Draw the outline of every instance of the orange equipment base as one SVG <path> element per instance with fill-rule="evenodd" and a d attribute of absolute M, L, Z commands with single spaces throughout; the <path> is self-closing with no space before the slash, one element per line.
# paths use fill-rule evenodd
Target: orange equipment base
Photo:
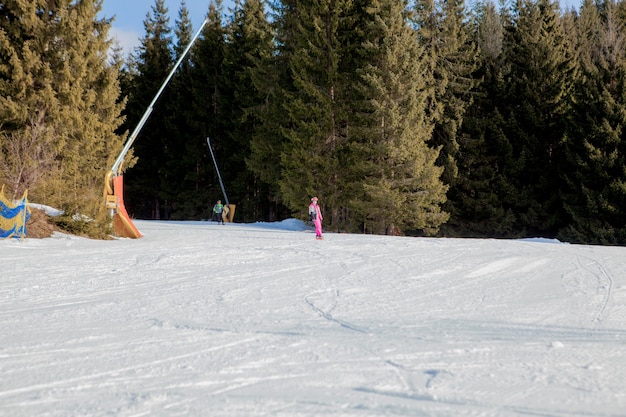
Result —
<path fill-rule="evenodd" d="M 140 238 L 142 235 L 132 222 L 125 208 L 123 198 L 123 175 L 118 175 L 113 178 L 113 189 L 116 200 L 116 207 L 112 222 L 113 230 L 117 236 L 131 238 Z"/>

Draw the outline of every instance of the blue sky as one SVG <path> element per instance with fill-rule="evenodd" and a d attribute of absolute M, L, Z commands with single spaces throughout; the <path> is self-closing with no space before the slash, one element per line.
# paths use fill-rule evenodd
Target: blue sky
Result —
<path fill-rule="evenodd" d="M 143 24 L 147 14 L 151 13 L 152 7 L 155 3 L 155 0 L 103 0 L 102 16 L 111 17 L 115 16 L 111 31 L 112 37 L 116 38 L 119 44 L 123 47 L 126 52 L 130 52 L 133 48 L 139 44 L 139 40 L 145 34 Z M 189 11 L 195 32 L 202 22 L 208 11 L 211 0 L 186 0 L 186 6 Z M 171 27 L 173 27 L 179 11 L 182 0 L 165 0 L 165 4 L 168 9 Z M 578 9 L 583 0 L 561 0 L 561 4 L 565 7 L 569 7 L 574 6 Z M 234 6 L 234 0 L 223 0 L 223 4 L 224 10 L 227 15 L 231 15 L 230 9 Z"/>
<path fill-rule="evenodd" d="M 104 0 L 102 7 L 102 15 L 108 17 L 115 17 L 111 30 L 111 36 L 117 39 L 118 43 L 123 47 L 126 52 L 130 52 L 133 48 L 139 44 L 139 39 L 145 35 L 143 23 L 147 15 L 152 13 L 152 7 L 155 3 L 155 0 Z M 207 14 L 211 0 L 185 0 L 186 6 L 190 13 L 194 32 L 198 29 Z M 173 27 L 178 15 L 182 0 L 165 0 L 165 4 L 168 9 L 168 14 L 170 18 L 170 25 Z M 226 14 L 231 15 L 230 9 L 234 6 L 234 0 L 223 0 L 222 4 Z"/>

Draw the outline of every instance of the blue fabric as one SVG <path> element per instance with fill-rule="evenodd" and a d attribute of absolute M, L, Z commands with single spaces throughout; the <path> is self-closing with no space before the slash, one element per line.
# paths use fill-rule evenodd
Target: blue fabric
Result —
<path fill-rule="evenodd" d="M 22 198 L 15 206 L 9 205 L 4 196 L 0 194 L 0 238 L 4 239 L 9 237 L 22 238 L 26 236 L 26 223 L 30 218 L 31 214 L 29 209 L 28 209 L 26 197 Z"/>

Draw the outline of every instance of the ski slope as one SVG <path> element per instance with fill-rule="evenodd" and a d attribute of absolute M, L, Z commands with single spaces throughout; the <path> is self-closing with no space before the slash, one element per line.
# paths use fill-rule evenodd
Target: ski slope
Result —
<path fill-rule="evenodd" d="M 316 241 L 312 231 L 296 220 L 272 224 L 216 224 L 208 222 L 135 222 L 144 238 L 95 241 L 56 233 L 51 239 L 0 240 L 0 417 L 133 416 L 436 416 L 440 417 L 577 416 L 626 416 L 626 248 L 572 245 L 552 241 L 418 238 L 326 233 L 324 241 Z"/>

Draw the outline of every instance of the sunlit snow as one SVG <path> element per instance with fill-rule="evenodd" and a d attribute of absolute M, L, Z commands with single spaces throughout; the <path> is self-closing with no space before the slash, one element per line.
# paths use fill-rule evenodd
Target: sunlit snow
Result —
<path fill-rule="evenodd" d="M 51 239 L 0 240 L 0 417 L 80 416 L 475 416 L 626 416 L 626 248 L 572 245 L 555 241 L 419 238 L 325 233 L 324 241 L 316 241 L 312 230 L 296 220 L 274 223 L 216 225 L 210 222 L 175 222 L 135 221 L 144 238 L 95 241 L 56 233 Z"/>

